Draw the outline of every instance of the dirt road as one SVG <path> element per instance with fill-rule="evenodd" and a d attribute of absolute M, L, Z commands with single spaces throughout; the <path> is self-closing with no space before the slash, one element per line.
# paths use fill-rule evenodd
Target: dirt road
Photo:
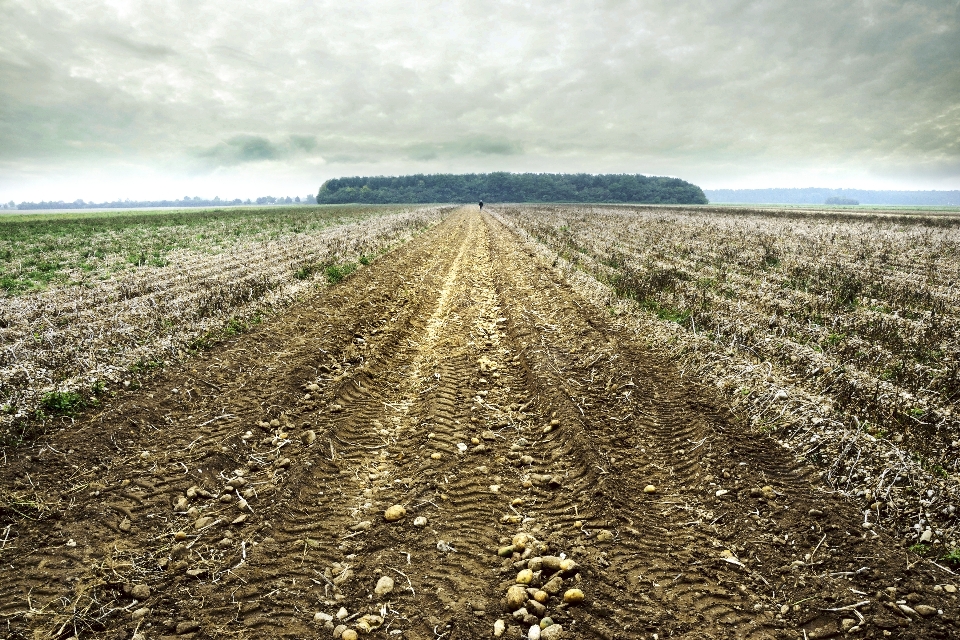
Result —
<path fill-rule="evenodd" d="M 184 369 L 168 369 L 142 389 L 120 392 L 104 407 L 3 466 L 2 489 L 24 502 L 0 522 L 0 638 L 135 637 L 332 638 L 339 625 L 375 638 L 491 638 L 502 620 L 503 638 L 824 638 L 852 633 L 859 637 L 956 638 L 956 577 L 863 525 L 870 517 L 818 488 L 816 470 L 800 466 L 770 438 L 752 433 L 701 388 L 579 296 L 493 217 L 466 208 L 427 233 L 258 329 L 204 353 Z M 528 629 L 545 618 L 554 621 L 539 634 Z"/>

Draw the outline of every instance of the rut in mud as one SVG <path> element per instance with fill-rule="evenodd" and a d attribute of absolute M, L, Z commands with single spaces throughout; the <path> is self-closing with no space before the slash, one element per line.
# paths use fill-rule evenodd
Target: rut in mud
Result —
<path fill-rule="evenodd" d="M 90 415 L 3 468 L 2 487 L 45 507 L 4 511 L 0 583 L 0 637 L 330 638 L 338 624 L 379 638 L 488 638 L 502 619 L 504 637 L 528 637 L 530 627 L 547 616 L 564 638 L 823 638 L 853 630 L 859 637 L 946 638 L 956 632 L 956 599 L 950 573 L 910 555 L 890 538 L 862 527 L 863 513 L 819 488 L 815 471 L 799 465 L 771 439 L 751 432 L 703 389 L 575 294 L 555 272 L 491 216 L 463 209 L 424 235 L 257 330 L 211 350 L 182 370 L 168 370 L 143 389 L 119 395 L 98 415 Z M 508 590 L 527 613 L 516 615 L 504 600 Z M 406 516 L 389 523 L 383 513 L 400 504 Z"/>

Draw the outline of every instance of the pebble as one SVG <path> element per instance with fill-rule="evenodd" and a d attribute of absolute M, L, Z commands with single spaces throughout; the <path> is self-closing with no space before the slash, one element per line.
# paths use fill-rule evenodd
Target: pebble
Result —
<path fill-rule="evenodd" d="M 439 453 L 435 453 L 431 454 L 430 458 L 434 460 L 438 460 L 442 459 L 442 455 Z"/>
<path fill-rule="evenodd" d="M 338 611 L 335 617 L 339 620 L 346 618 L 349 614 L 348 610 L 344 607 L 341 607 Z"/>
<path fill-rule="evenodd" d="M 650 485 L 646 485 L 643 490 L 644 493 L 651 494 L 656 492 L 657 490 L 655 486 L 651 484 Z"/>
<path fill-rule="evenodd" d="M 525 588 L 519 585 L 513 585 L 508 590 L 506 596 L 506 602 L 510 611 L 515 611 L 523 607 L 527 600 L 527 594 Z"/>
<path fill-rule="evenodd" d="M 540 640 L 541 636 L 541 629 L 538 625 L 534 625 L 529 628 L 527 636 L 528 640 Z"/>
<path fill-rule="evenodd" d="M 413 524 L 418 527 L 422 527 L 426 526 L 428 522 L 426 517 L 423 516 L 419 516 L 414 519 Z"/>
<path fill-rule="evenodd" d="M 131 591 L 131 595 L 136 599 L 141 601 L 146 599 L 150 597 L 151 593 L 150 588 L 146 585 L 142 584 L 138 584 L 133 587 Z"/>
<path fill-rule="evenodd" d="M 929 605 L 919 604 L 914 607 L 915 611 L 922 616 L 929 616 L 933 615 L 937 613 L 937 609 Z"/>
<path fill-rule="evenodd" d="M 341 636 L 341 640 L 358 640 L 358 634 L 356 630 L 350 629 L 346 629 Z"/>
<path fill-rule="evenodd" d="M 530 584 L 533 579 L 533 572 L 529 569 L 524 569 L 517 574 L 516 581 L 519 584 Z"/>
<path fill-rule="evenodd" d="M 574 604 L 582 602 L 584 599 L 584 593 L 579 589 L 573 588 L 575 589 L 570 589 L 565 592 L 563 598 L 564 602 L 568 604 Z"/>
<path fill-rule="evenodd" d="M 394 589 L 394 580 L 388 576 L 382 576 L 378 581 L 374 590 L 376 595 L 381 596 L 388 594 Z"/>
<path fill-rule="evenodd" d="M 957 592 L 957 587 L 951 584 L 945 584 L 947 585 L 943 585 L 943 590 L 947 593 L 948 593 L 952 594 Z"/>
<path fill-rule="evenodd" d="M 214 522 L 214 518 L 208 516 L 204 516 L 197 519 L 194 524 L 194 528 L 198 530 L 202 529 L 207 526 Z"/>
<path fill-rule="evenodd" d="M 247 514 L 243 514 L 231 521 L 231 524 L 241 524 L 246 521 L 247 517 L 248 517 Z"/>
<path fill-rule="evenodd" d="M 333 638 L 342 638 L 343 633 L 347 630 L 346 626 L 341 624 L 336 626 L 333 631 Z"/>
<path fill-rule="evenodd" d="M 605 543 L 612 542 L 615 536 L 608 530 L 604 530 L 597 531 L 596 538 L 597 543 Z"/>
<path fill-rule="evenodd" d="M 544 628 L 541 633 L 541 640 L 558 640 L 563 637 L 563 627 L 558 624 L 552 624 Z"/>
<path fill-rule="evenodd" d="M 505 623 L 502 619 L 498 619 L 494 624 L 493 636 L 498 638 L 502 636 L 505 630 Z"/>
<path fill-rule="evenodd" d="M 316 623 L 321 623 L 332 622 L 333 616 L 329 614 L 322 612 L 317 612 L 312 620 Z"/>
<path fill-rule="evenodd" d="M 129 532 L 131 529 L 131 523 L 128 518 L 124 518 L 119 524 L 120 531 L 125 532 Z"/>
<path fill-rule="evenodd" d="M 919 541 L 921 543 L 926 543 L 931 541 L 933 536 L 932 530 L 928 528 L 921 535 Z"/>
<path fill-rule="evenodd" d="M 405 517 L 406 513 L 406 509 L 401 505 L 393 505 L 384 511 L 384 517 L 386 521 L 391 522 L 399 521 Z"/>
<path fill-rule="evenodd" d="M 143 608 L 139 608 L 132 612 L 131 616 L 133 620 L 138 620 L 143 618 L 150 613 L 150 608 L 146 607 L 141 607 Z"/>
<path fill-rule="evenodd" d="M 315 431 L 311 430 L 307 430 L 301 434 L 300 438 L 302 442 L 306 445 L 313 444 L 316 440 L 316 435 Z"/>
<path fill-rule="evenodd" d="M 514 548 L 518 551 L 523 551 L 529 543 L 533 542 L 533 538 L 529 534 L 523 533 L 518 533 L 513 537 L 512 542 Z"/>
<path fill-rule="evenodd" d="M 562 589 L 563 585 L 562 579 L 558 576 L 555 576 L 545 584 L 543 586 L 542 590 L 549 594 L 554 595 L 558 593 Z"/>
<path fill-rule="evenodd" d="M 534 593 L 533 598 L 536 602 L 543 603 L 547 602 L 549 598 L 549 594 L 542 590 L 538 590 Z"/>
<path fill-rule="evenodd" d="M 554 623 L 551 617 L 545 617 L 540 621 L 540 625 L 542 629 L 543 629 L 550 626 Z"/>
<path fill-rule="evenodd" d="M 498 556 L 503 558 L 510 557 L 514 553 L 515 549 L 513 545 L 508 545 L 498 549 Z"/>

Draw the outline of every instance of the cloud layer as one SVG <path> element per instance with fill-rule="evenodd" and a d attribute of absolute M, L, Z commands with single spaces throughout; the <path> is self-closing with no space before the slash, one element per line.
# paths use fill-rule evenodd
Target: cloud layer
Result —
<path fill-rule="evenodd" d="M 385 1 L 189 2 L 0 0 L 0 194 L 52 184 L 99 169 L 95 179 L 108 184 L 121 175 L 150 174 L 172 180 L 249 183 L 249 176 L 291 176 L 317 184 L 330 175 L 438 170 L 563 170 L 644 172 L 676 175 L 713 186 L 759 186 L 750 181 L 797 174 L 921 187 L 960 187 L 960 3 L 953 1 L 658 1 Z"/>

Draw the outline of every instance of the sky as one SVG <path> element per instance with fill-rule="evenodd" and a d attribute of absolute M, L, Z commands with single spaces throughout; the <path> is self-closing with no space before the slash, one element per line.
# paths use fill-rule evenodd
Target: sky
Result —
<path fill-rule="evenodd" d="M 706 188 L 839 187 L 874 189 L 960 189 L 960 0 L 894 2 L 882 0 L 558 0 L 544 1 L 245 0 L 0 0 L 0 201 L 153 199 L 189 196 L 239 198 L 314 194 L 325 179 L 339 176 L 502 171 L 625 173 L 677 176 Z"/>

